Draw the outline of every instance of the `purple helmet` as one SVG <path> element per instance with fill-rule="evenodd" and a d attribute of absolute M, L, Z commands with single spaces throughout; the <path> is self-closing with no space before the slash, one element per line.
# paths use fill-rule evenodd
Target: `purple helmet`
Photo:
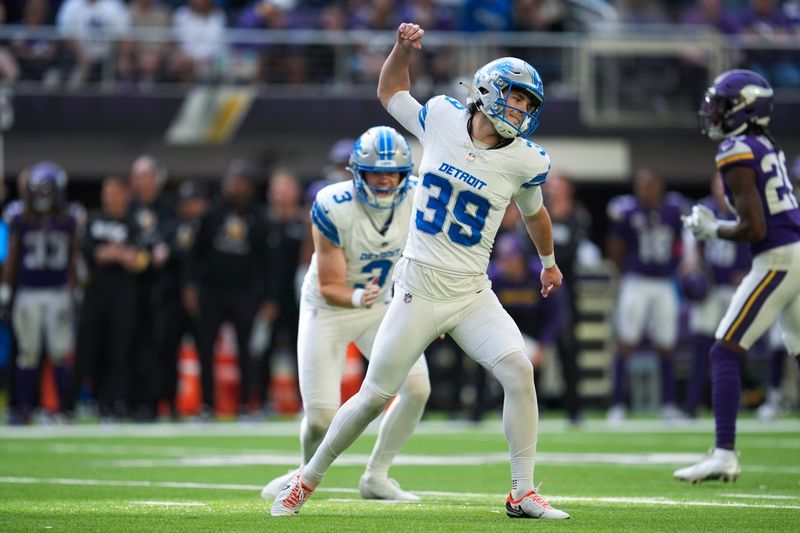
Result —
<path fill-rule="evenodd" d="M 681 291 L 688 300 L 696 302 L 704 300 L 708 294 L 709 290 L 709 284 L 707 278 L 702 272 L 694 271 L 682 276 L 680 280 Z"/>
<path fill-rule="evenodd" d="M 699 124 L 701 133 L 716 141 L 741 134 L 751 125 L 766 127 L 769 123 L 773 105 L 773 91 L 766 79 L 753 71 L 737 69 L 727 71 L 717 77 L 712 85 L 706 92 L 698 112 Z"/>
<path fill-rule="evenodd" d="M 497 240 L 495 246 L 496 259 L 509 259 L 520 256 L 523 257 L 526 255 L 526 251 L 524 243 L 520 237 L 512 233 L 503 233 Z"/>
<path fill-rule="evenodd" d="M 27 190 L 26 200 L 30 209 L 37 213 L 45 213 L 63 207 L 66 198 L 67 174 L 60 166 L 52 162 L 44 161 L 34 165 L 28 173 L 26 186 Z"/>

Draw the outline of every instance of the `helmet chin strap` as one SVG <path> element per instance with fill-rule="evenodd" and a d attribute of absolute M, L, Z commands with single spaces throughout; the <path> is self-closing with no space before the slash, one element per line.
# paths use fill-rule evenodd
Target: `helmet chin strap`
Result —
<path fill-rule="evenodd" d="M 374 190 L 370 189 L 370 192 L 373 197 L 374 203 L 380 206 L 385 208 L 391 206 L 397 194 L 396 191 L 390 194 L 384 195 L 377 194 Z"/>

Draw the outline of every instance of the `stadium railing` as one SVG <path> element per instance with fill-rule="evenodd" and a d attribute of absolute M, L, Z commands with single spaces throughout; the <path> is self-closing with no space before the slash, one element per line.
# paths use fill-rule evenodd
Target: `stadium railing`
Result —
<path fill-rule="evenodd" d="M 701 26 L 615 26 L 589 33 L 484 33 L 430 32 L 425 38 L 424 51 L 413 63 L 415 90 L 422 94 L 454 91 L 455 83 L 495 56 L 512 55 L 524 58 L 541 70 L 547 97 L 576 98 L 581 102 L 581 115 L 586 124 L 601 126 L 676 126 L 691 121 L 699 94 L 719 71 L 738 66 L 753 66 L 764 71 L 774 84 L 797 96 L 800 92 L 800 36 L 769 41 L 751 36 L 724 36 Z M 79 91 L 172 93 L 186 91 L 193 83 L 252 85 L 261 97 L 271 95 L 373 97 L 382 60 L 395 39 L 395 32 L 299 30 L 255 30 L 227 29 L 206 59 L 196 62 L 191 75 L 174 68 L 180 48 L 172 28 L 135 28 L 119 40 L 87 39 L 83 45 L 95 49 L 96 59 L 90 72 L 75 74 L 75 60 L 55 27 L 0 26 L 0 45 L 14 56 L 15 43 L 57 43 L 60 49 L 49 65 L 20 60 L 21 76 L 13 85 L 16 93 Z M 136 66 L 140 46 L 158 51 L 159 64 L 152 77 L 143 76 Z"/>

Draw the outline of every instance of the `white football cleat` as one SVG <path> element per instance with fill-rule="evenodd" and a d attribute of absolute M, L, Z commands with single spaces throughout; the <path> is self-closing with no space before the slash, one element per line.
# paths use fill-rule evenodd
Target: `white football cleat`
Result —
<path fill-rule="evenodd" d="M 766 400 L 757 410 L 757 418 L 762 421 L 771 421 L 776 419 L 782 413 L 782 395 L 780 391 L 771 388 L 766 395 Z"/>
<path fill-rule="evenodd" d="M 297 471 L 298 470 L 290 470 L 289 472 L 275 478 L 264 486 L 260 494 L 262 499 L 270 501 L 275 499 L 283 489 L 286 486 Z"/>
<path fill-rule="evenodd" d="M 663 422 L 677 424 L 688 423 L 689 419 L 687 415 L 678 407 L 673 403 L 666 403 L 661 408 L 661 417 Z"/>
<path fill-rule="evenodd" d="M 757 418 L 761 421 L 767 422 L 777 419 L 781 412 L 781 407 L 779 404 L 775 404 L 767 402 L 759 406 L 757 410 Z"/>
<path fill-rule="evenodd" d="M 513 500 L 510 492 L 508 495 L 505 506 L 507 516 L 511 518 L 548 519 L 570 519 L 569 514 L 554 508 L 539 494 L 534 489 L 518 500 Z"/>
<path fill-rule="evenodd" d="M 673 475 L 676 479 L 694 484 L 707 480 L 735 481 L 741 472 L 736 451 L 718 448 L 714 448 L 712 452 L 699 462 L 694 465 L 680 469 L 675 471 Z"/>
<path fill-rule="evenodd" d="M 293 516 L 298 515 L 300 510 L 305 502 L 314 491 L 302 483 L 300 479 L 300 471 L 298 470 L 293 475 L 286 486 L 283 488 L 275 500 L 271 508 L 271 515 L 276 517 L 283 516 Z"/>
<path fill-rule="evenodd" d="M 396 480 L 388 478 L 377 478 L 365 474 L 360 478 L 359 491 L 362 497 L 366 499 L 409 501 L 420 501 L 419 497 L 409 492 L 402 490 Z"/>
<path fill-rule="evenodd" d="M 610 407 L 608 411 L 606 420 L 608 425 L 614 427 L 618 427 L 624 424 L 627 415 L 625 406 L 620 404 L 615 404 Z"/>

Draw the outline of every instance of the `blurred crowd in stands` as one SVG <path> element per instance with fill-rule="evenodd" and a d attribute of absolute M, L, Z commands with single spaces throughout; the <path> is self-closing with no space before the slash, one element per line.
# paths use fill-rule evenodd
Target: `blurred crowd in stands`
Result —
<path fill-rule="evenodd" d="M 638 30 L 668 34 L 672 26 L 701 26 L 727 36 L 744 36 L 753 42 L 789 48 L 779 51 L 756 47 L 741 56 L 736 62 L 763 73 L 775 86 L 800 86 L 800 51 L 796 51 L 800 30 L 800 1 L 794 0 L 387 0 L 324 1 L 320 0 L 196 0 L 5 0 L 0 8 L 0 21 L 12 28 L 0 38 L 0 79 L 42 81 L 47 87 L 76 86 L 102 79 L 142 88 L 157 82 L 217 81 L 280 84 L 332 83 L 337 72 L 345 72 L 349 79 L 368 82 L 376 79 L 384 50 L 373 42 L 364 42 L 344 49 L 323 40 L 310 43 L 284 37 L 266 41 L 254 36 L 240 41 L 227 35 L 228 30 L 316 30 L 344 34 L 354 30 L 393 31 L 401 21 L 411 20 L 434 32 L 574 32 Z M 434 46 L 416 67 L 432 83 L 449 82 L 454 49 Z M 53 26 L 58 29 L 51 39 L 39 30 Z"/>

